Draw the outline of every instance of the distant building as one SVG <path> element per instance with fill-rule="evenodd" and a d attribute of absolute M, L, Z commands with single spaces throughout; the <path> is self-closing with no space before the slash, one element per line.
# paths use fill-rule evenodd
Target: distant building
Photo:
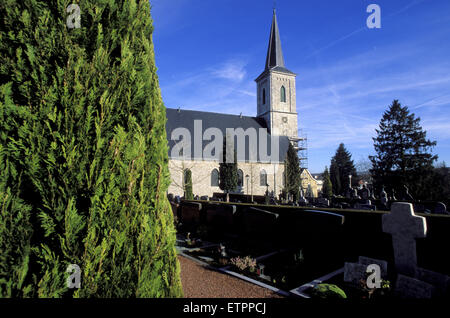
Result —
<path fill-rule="evenodd" d="M 285 67 L 275 10 L 274 10 L 265 68 L 255 81 L 257 85 L 257 116 L 253 117 L 167 108 L 167 118 L 166 129 L 169 142 L 169 166 L 172 182 L 167 192 L 183 196 L 184 190 L 184 176 L 187 169 L 191 170 L 192 176 L 193 194 L 201 196 L 212 196 L 214 192 L 222 192 L 219 188 L 219 160 L 204 159 L 201 152 L 195 151 L 194 142 L 200 143 L 203 150 L 212 140 L 208 138 L 202 138 L 207 130 L 214 129 L 220 131 L 223 136 L 227 136 L 227 129 L 237 129 L 241 128 L 245 131 L 252 130 L 266 129 L 270 136 L 279 136 L 277 160 L 261 160 L 260 143 L 267 140 L 261 140 L 261 136 L 257 135 L 258 153 L 255 159 L 251 157 L 250 136 L 245 143 L 245 155 L 238 160 L 238 174 L 239 180 L 236 192 L 246 194 L 263 195 L 267 189 L 277 196 L 284 187 L 284 163 L 289 143 L 293 143 L 295 147 L 299 139 L 297 126 L 298 118 L 296 107 L 296 75 Z M 317 183 L 307 169 L 303 169 L 302 174 L 303 181 L 302 185 L 304 192 L 310 191 L 313 196 L 317 197 Z M 181 151 L 176 148 L 179 141 L 175 135 L 178 128 L 183 128 L 185 133 L 190 134 L 192 142 Z M 268 150 L 272 150 L 269 141 Z M 186 149 L 189 154 L 182 153 Z"/>
<path fill-rule="evenodd" d="M 321 173 L 316 173 L 311 175 L 313 176 L 313 177 L 316 182 L 317 186 L 317 190 L 319 194 L 322 190 L 323 186 L 323 174 Z"/>

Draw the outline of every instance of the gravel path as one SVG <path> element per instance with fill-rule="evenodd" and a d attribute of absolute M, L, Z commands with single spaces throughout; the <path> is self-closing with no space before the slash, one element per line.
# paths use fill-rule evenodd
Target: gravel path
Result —
<path fill-rule="evenodd" d="M 187 298 L 280 298 L 283 297 L 270 290 L 252 284 L 231 276 L 208 269 L 197 263 L 191 260 L 181 256 L 178 257 L 181 268 L 181 279 L 183 287 L 184 295 Z"/>

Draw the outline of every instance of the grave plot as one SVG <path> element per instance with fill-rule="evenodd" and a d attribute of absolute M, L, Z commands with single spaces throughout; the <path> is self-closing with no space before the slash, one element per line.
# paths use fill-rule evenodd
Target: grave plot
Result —
<path fill-rule="evenodd" d="M 239 261 L 232 261 L 232 266 L 228 269 L 256 280 L 283 290 L 289 290 L 306 283 L 324 274 L 333 269 L 332 267 L 322 266 L 313 259 L 308 259 L 303 256 L 302 249 L 297 250 L 291 250 L 280 252 L 263 260 L 253 259 L 248 260 L 242 259 Z M 234 265 L 234 263 L 243 264 L 245 265 Z"/>
<path fill-rule="evenodd" d="M 271 240 L 270 248 L 265 251 L 278 251 L 267 257 L 257 257 L 249 259 L 244 257 L 232 261 L 232 266 L 228 269 L 266 284 L 274 286 L 280 289 L 288 290 L 301 285 L 337 269 L 343 265 L 335 257 L 339 252 L 339 232 L 344 220 L 343 216 L 326 212 L 309 210 L 291 214 L 282 215 L 252 208 L 247 211 L 249 216 L 243 219 L 245 231 L 243 238 L 253 235 L 253 240 L 239 240 L 240 250 L 251 254 L 255 249 L 255 244 L 264 244 L 267 240 Z"/>
<path fill-rule="evenodd" d="M 200 260 L 203 262 L 207 263 L 211 266 L 218 268 L 224 267 L 230 265 L 230 259 L 235 257 L 239 257 L 239 252 L 233 251 L 226 251 L 225 246 L 221 244 L 212 244 L 214 245 L 207 246 L 200 248 L 191 249 L 182 251 L 184 254 L 195 258 Z"/>
<path fill-rule="evenodd" d="M 201 203 L 182 201 L 180 208 L 180 232 L 195 232 L 201 223 L 203 219 L 203 207 Z"/>
<path fill-rule="evenodd" d="M 314 290 L 318 285 L 323 284 L 334 286 L 342 291 L 346 298 L 355 300 L 372 299 L 388 299 L 393 297 L 391 282 L 388 280 L 387 271 L 387 262 L 386 261 L 360 256 L 358 262 L 359 263 L 345 263 L 345 267 L 340 270 L 325 277 L 317 279 L 292 291 L 297 294 L 300 293 L 309 297 L 313 298 L 317 297 Z M 368 265 L 375 264 L 379 266 L 380 270 L 380 284 L 375 288 L 372 286 L 368 286 L 367 282 L 368 280 L 373 281 L 370 277 L 372 273 L 367 271 Z"/>
<path fill-rule="evenodd" d="M 391 239 L 394 261 L 389 263 L 385 260 L 376 259 L 360 256 L 357 263 L 346 262 L 342 271 L 323 279 L 318 279 L 290 291 L 301 296 L 311 297 L 320 283 L 335 285 L 345 292 L 347 298 L 356 300 L 367 299 L 386 299 L 395 298 L 424 299 L 436 298 L 441 299 L 450 299 L 450 276 L 417 266 L 417 259 L 416 240 L 425 238 L 427 234 L 427 225 L 425 217 L 415 215 L 412 204 L 396 202 L 391 207 L 390 213 L 382 215 L 382 231 L 391 235 Z"/>

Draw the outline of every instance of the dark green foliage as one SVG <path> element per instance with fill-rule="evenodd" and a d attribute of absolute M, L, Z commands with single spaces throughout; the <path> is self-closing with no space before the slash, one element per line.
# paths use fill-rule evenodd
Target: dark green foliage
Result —
<path fill-rule="evenodd" d="M 334 194 L 339 195 L 343 194 L 348 187 L 349 189 L 349 175 L 352 175 L 352 184 L 357 182 L 356 170 L 350 153 L 348 152 L 343 143 L 341 143 L 337 149 L 335 154 L 331 160 L 330 171 L 330 178 L 332 185 Z"/>
<path fill-rule="evenodd" d="M 227 160 L 233 162 L 227 162 L 226 157 L 227 159 L 227 151 L 233 151 L 229 145 L 227 148 L 227 141 L 226 141 L 228 137 L 225 137 L 223 144 L 222 161 L 219 165 L 219 188 L 227 194 L 227 202 L 229 197 L 229 193 L 237 188 L 238 184 L 238 178 L 237 155 L 234 149 L 234 156 L 233 160 Z M 233 143 L 229 142 L 230 146 Z"/>
<path fill-rule="evenodd" d="M 431 200 L 441 201 L 446 204 L 447 207 L 450 207 L 450 168 L 446 166 L 445 162 L 442 162 L 435 167 L 433 175 L 433 181 L 432 186 L 429 190 L 429 196 Z"/>
<path fill-rule="evenodd" d="M 430 153 L 436 142 L 426 139 L 426 133 L 420 125 L 420 118 L 415 118 L 414 113 L 410 114 L 407 107 L 402 107 L 398 100 L 394 100 L 387 111 L 385 111 L 379 125 L 379 129 L 376 130 L 378 136 L 373 138 L 376 155 L 369 157 L 373 165 L 371 172 L 375 188 L 379 191 L 384 184 L 386 189 L 390 190 L 394 188 L 398 193 L 402 186 L 406 185 L 415 199 L 427 199 L 429 192 L 429 188 L 432 187 L 433 167 L 433 162 L 438 158 Z"/>
<path fill-rule="evenodd" d="M 81 9 L 81 29 L 68 29 L 66 8 L 70 2 L 58 0 L 48 1 L 25 0 L 21 1 L 3 0 L 0 4 L 0 178 L 0 297 L 170 297 L 182 295 L 175 245 L 175 232 L 171 210 L 165 194 L 169 184 L 168 159 L 165 125 L 165 110 L 161 98 L 154 59 L 149 1 L 76 1 Z M 82 271 L 81 289 L 69 290 L 66 285 L 68 264 L 78 264 Z"/>
<path fill-rule="evenodd" d="M 292 144 L 289 145 L 285 162 L 285 176 L 286 180 L 285 187 L 285 191 L 290 194 L 294 196 L 294 200 L 297 200 L 299 197 L 299 190 L 301 183 L 301 174 L 300 161 L 297 152 Z"/>
<path fill-rule="evenodd" d="M 193 200 L 194 196 L 193 197 L 192 179 L 192 174 L 191 170 L 187 169 L 186 171 L 185 169 L 185 181 L 184 183 L 185 199 L 189 200 Z"/>
<path fill-rule="evenodd" d="M 332 184 L 330 178 L 329 172 L 327 167 L 326 166 L 323 175 L 323 179 L 322 194 L 324 198 L 331 198 L 332 194 Z"/>

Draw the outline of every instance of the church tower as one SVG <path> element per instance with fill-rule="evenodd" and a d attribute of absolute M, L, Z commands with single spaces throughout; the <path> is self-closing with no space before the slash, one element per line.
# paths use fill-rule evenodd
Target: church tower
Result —
<path fill-rule="evenodd" d="M 296 74 L 286 69 L 283 56 L 278 26 L 276 16 L 276 12 L 274 9 L 265 68 L 263 73 L 255 80 L 257 84 L 257 117 L 265 118 L 270 134 L 290 137 L 292 141 L 298 138 L 298 125 L 297 121 L 298 115 L 296 111 Z"/>

